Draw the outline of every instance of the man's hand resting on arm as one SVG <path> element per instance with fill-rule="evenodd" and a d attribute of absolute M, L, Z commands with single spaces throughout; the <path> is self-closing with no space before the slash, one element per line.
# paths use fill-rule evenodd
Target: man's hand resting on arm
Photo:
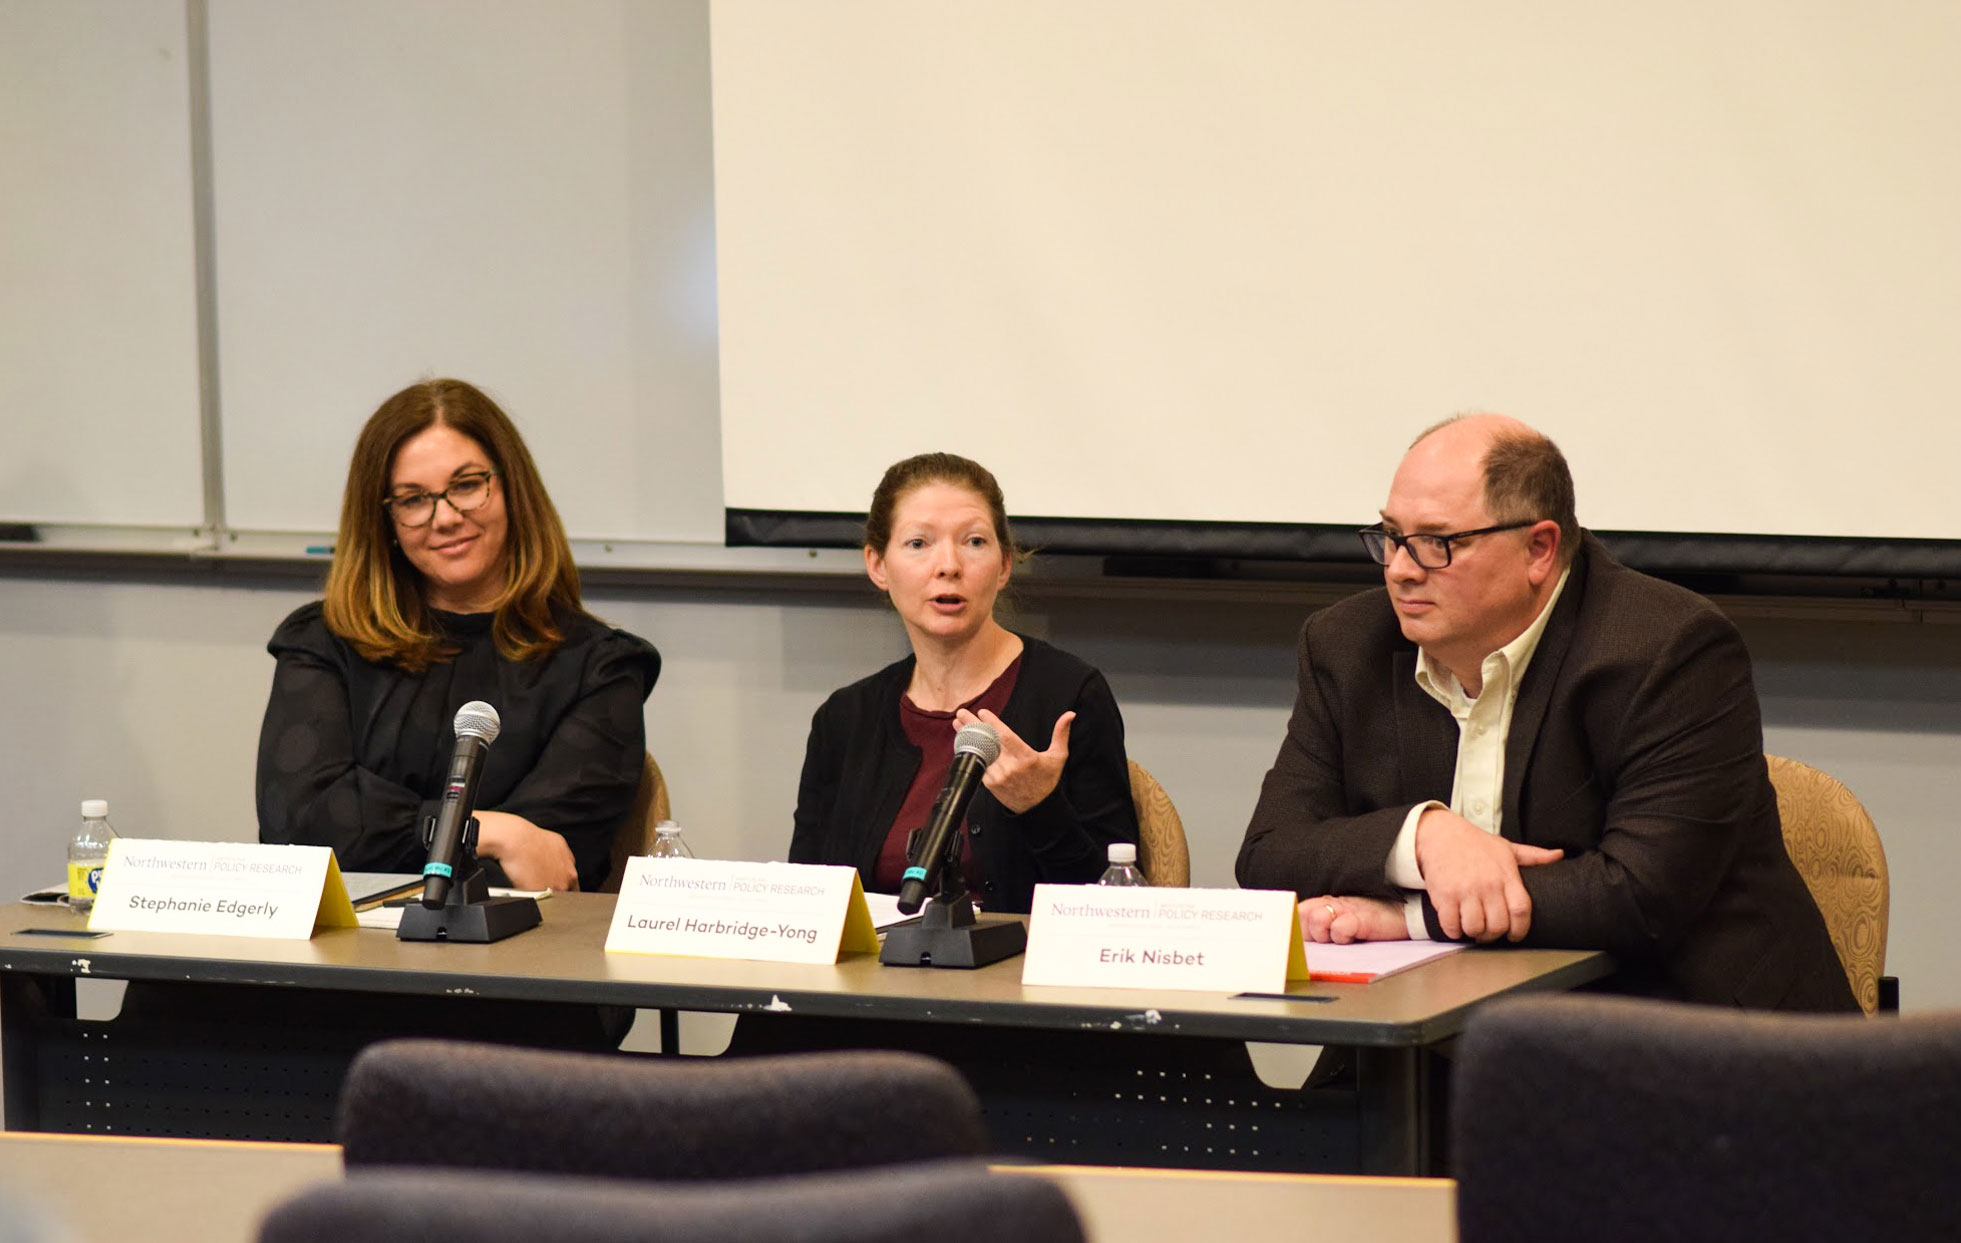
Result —
<path fill-rule="evenodd" d="M 1531 902 L 1520 876 L 1520 868 L 1555 862 L 1564 856 L 1562 851 L 1521 844 L 1486 831 L 1447 809 L 1431 808 L 1419 819 L 1415 845 L 1418 864 L 1445 936 L 1489 942 L 1504 938 L 1516 943 L 1526 935 L 1531 923 Z"/>

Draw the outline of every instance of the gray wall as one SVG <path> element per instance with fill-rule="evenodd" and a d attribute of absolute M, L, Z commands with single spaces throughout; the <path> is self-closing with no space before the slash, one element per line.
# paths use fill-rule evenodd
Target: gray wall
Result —
<path fill-rule="evenodd" d="M 273 665 L 262 645 L 281 616 L 315 594 L 311 582 L 284 572 L 107 573 L 15 567 L 0 577 L 0 893 L 56 882 L 79 798 L 108 797 L 118 830 L 137 836 L 248 840 L 254 835 L 252 779 L 257 730 Z M 667 667 L 646 711 L 650 743 L 672 782 L 677 813 L 701 853 L 758 860 L 782 855 L 809 715 L 827 692 L 904 652 L 903 632 L 859 581 L 783 578 L 599 587 L 589 598 L 598 613 L 657 642 Z M 1881 606 L 1751 606 L 1738 613 L 1756 659 L 1770 748 L 1837 774 L 1867 803 L 1886 841 L 1893 882 L 1889 969 L 1902 977 L 1906 1008 L 1961 1004 L 1961 966 L 1945 951 L 1943 880 L 1961 869 L 1961 845 L 1948 827 L 1949 809 L 1961 804 L 1961 644 L 1936 611 L 1916 622 Z M 1030 574 L 1014 624 L 1073 650 L 1104 668 L 1124 708 L 1132 755 L 1160 777 L 1178 805 L 1192 840 L 1194 884 L 1230 885 L 1232 857 L 1292 699 L 1292 640 L 1302 614 L 1324 593 L 1252 588 L 1046 585 Z"/>

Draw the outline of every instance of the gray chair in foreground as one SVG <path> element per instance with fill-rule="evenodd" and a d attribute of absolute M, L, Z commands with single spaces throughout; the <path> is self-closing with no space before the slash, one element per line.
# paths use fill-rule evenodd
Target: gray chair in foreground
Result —
<path fill-rule="evenodd" d="M 1457 1048 L 1451 1117 L 1461 1243 L 1597 1243 L 1756 1240 L 1961 1240 L 1961 1198 L 1954 1190 L 1961 1136 L 1961 1014 L 1914 1016 L 1876 1023 L 1859 1016 L 1775 1015 L 1618 998 L 1550 997 L 1495 1004 L 1475 1016 Z"/>
<path fill-rule="evenodd" d="M 891 1052 L 803 1054 L 741 1060 L 646 1058 L 537 1051 L 458 1042 L 410 1040 L 380 1043 L 363 1051 L 349 1070 L 341 1098 L 340 1137 L 348 1166 L 437 1165 L 648 1180 L 737 1179 L 981 1155 L 988 1146 L 975 1095 L 954 1069 L 924 1056 Z"/>
<path fill-rule="evenodd" d="M 260 1228 L 259 1243 L 428 1243 L 432 1240 L 469 1240 L 473 1243 L 926 1243 L 1082 1243 L 1082 1230 L 1062 1189 L 1041 1178 L 991 1174 L 979 1163 L 962 1162 L 775 1180 L 653 1185 L 539 1175 L 522 1176 L 437 1170 L 356 1172 L 344 1182 L 316 1187 L 275 1208 Z"/>

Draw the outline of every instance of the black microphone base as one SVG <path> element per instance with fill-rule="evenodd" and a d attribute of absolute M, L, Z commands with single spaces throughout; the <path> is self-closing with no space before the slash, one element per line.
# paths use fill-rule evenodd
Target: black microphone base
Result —
<path fill-rule="evenodd" d="M 964 896 L 951 905 L 937 898 L 929 902 L 918 920 L 888 928 L 880 954 L 881 964 L 894 966 L 975 969 L 1023 953 L 1027 942 L 1026 924 L 1010 916 L 980 917 L 975 914 L 971 900 Z"/>
<path fill-rule="evenodd" d="M 398 939 L 408 941 L 446 941 L 481 944 L 499 941 L 541 924 L 540 908 L 534 897 L 493 897 L 472 903 L 452 903 L 439 908 L 430 908 L 417 903 L 404 907 L 397 933 Z"/>

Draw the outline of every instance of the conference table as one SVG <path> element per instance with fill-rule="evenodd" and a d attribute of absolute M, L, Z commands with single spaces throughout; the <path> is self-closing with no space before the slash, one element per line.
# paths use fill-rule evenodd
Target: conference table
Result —
<path fill-rule="evenodd" d="M 398 1031 L 393 1016 L 406 1004 L 418 1012 L 582 1014 L 593 1006 L 737 1014 L 735 1052 L 866 1044 L 920 1048 L 951 1059 L 975 1085 L 998 1153 L 1036 1161 L 1101 1165 L 1405 1175 L 1440 1173 L 1444 1078 L 1438 1055 L 1479 1005 L 1509 993 L 1572 988 L 1609 974 L 1613 962 L 1598 952 L 1474 948 L 1370 984 L 1295 983 L 1283 997 L 1021 985 L 1019 957 L 972 971 L 885 967 L 867 953 L 820 965 L 605 953 L 613 896 L 563 893 L 544 902 L 541 926 L 494 945 L 401 942 L 385 930 L 322 930 L 307 941 L 123 932 L 88 938 L 83 919 L 63 909 L 15 904 L 0 910 L 0 1081 L 7 1130 L 310 1142 L 331 1139 L 334 1104 L 347 1064 L 362 1045 Z M 1255 1075 L 1245 1042 L 1332 1046 L 1348 1055 L 1344 1072 L 1309 1090 L 1269 1086 Z M 150 996 L 194 998 L 171 1022 L 78 1018 L 75 984 L 88 978 L 133 981 Z"/>
<path fill-rule="evenodd" d="M 0 1133 L 0 1193 L 77 1243 L 252 1243 L 266 1212 L 299 1192 L 343 1178 L 341 1149 L 331 1144 L 265 1143 Z M 1308 1232 L 1377 1243 L 1453 1243 L 1456 1184 L 1446 1179 L 1371 1178 L 1032 1165 L 994 1167 L 1003 1176 L 1044 1177 L 1061 1184 L 1082 1222 L 1087 1243 L 1181 1243 L 1229 1230 L 1237 1243 L 1295 1243 Z"/>

